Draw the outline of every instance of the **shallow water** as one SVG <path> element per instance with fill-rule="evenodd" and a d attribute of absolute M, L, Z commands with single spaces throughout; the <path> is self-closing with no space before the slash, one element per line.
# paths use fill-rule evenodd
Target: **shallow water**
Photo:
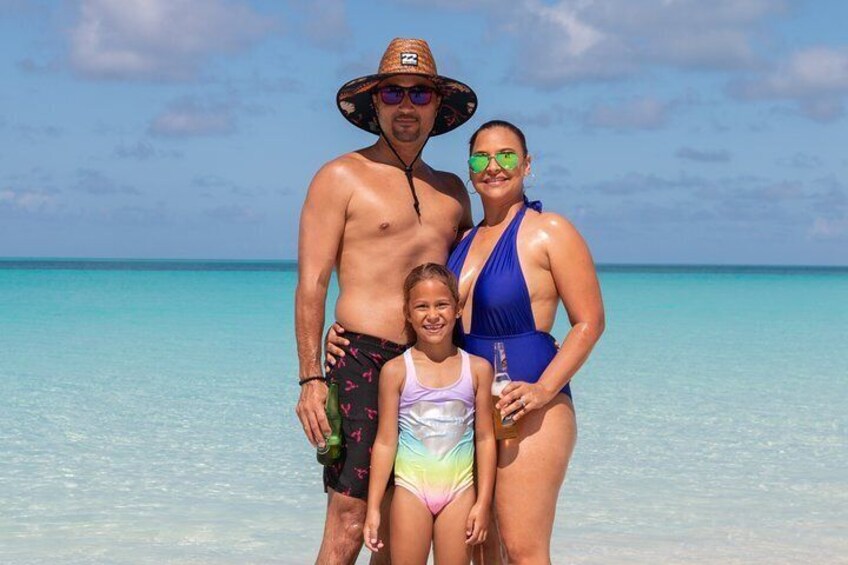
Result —
<path fill-rule="evenodd" d="M 0 563 L 305 563 L 312 559 L 320 539 L 325 501 L 318 466 L 292 411 L 298 393 L 292 303 L 296 275 L 290 265 L 222 263 L 124 263 L 48 263 L 0 261 L 0 545 Z M 559 502 L 553 543 L 554 563 L 847 563 L 848 548 L 848 416 L 848 270 L 690 269 L 625 267 L 601 270 L 608 325 L 603 340 L 573 385 L 581 434 Z M 555 335 L 566 333 L 562 316 Z"/>

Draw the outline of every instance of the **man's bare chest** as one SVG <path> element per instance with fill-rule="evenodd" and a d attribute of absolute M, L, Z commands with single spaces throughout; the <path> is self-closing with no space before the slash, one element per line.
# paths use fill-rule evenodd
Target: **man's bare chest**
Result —
<path fill-rule="evenodd" d="M 415 211 L 413 194 L 409 187 L 396 186 L 358 190 L 349 205 L 344 237 L 389 239 L 408 238 L 413 240 L 424 239 L 455 239 L 462 214 L 461 204 L 454 198 L 421 183 L 416 183 L 416 192 L 419 202 L 420 217 Z"/>

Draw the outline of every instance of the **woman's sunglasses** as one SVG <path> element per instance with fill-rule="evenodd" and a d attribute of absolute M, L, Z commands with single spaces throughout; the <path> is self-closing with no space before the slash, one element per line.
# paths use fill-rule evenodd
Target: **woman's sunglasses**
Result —
<path fill-rule="evenodd" d="M 397 105 L 401 103 L 405 94 L 409 97 L 411 104 L 418 106 L 425 106 L 431 102 L 436 91 L 432 87 L 420 85 L 409 87 L 403 87 L 394 85 L 380 87 L 376 89 L 382 102 L 387 105 Z"/>
<path fill-rule="evenodd" d="M 471 171 L 476 174 L 483 172 L 488 166 L 491 159 L 494 158 L 499 167 L 505 170 L 514 170 L 518 165 L 518 156 L 515 152 L 509 151 L 503 151 L 492 155 L 484 153 L 476 153 L 470 156 L 468 160 L 468 164 Z"/>

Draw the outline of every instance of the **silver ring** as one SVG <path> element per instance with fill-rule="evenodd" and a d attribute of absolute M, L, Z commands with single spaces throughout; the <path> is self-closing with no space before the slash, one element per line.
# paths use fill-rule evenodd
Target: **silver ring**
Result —
<path fill-rule="evenodd" d="M 525 401 L 523 397 L 521 397 L 520 396 L 519 401 L 521 403 L 521 407 L 523 410 L 526 406 L 526 405 Z"/>

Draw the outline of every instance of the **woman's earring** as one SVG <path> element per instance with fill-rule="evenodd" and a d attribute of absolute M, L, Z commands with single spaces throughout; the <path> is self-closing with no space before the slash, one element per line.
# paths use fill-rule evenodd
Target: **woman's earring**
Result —
<path fill-rule="evenodd" d="M 536 178 L 535 174 L 531 171 L 529 174 L 524 176 L 524 188 L 527 189 L 533 188 L 535 186 L 535 182 Z M 530 180 L 531 178 L 533 182 L 530 184 L 528 184 L 528 180 Z"/>
<path fill-rule="evenodd" d="M 465 183 L 466 191 L 470 194 L 475 194 L 478 193 L 474 190 L 468 190 L 468 183 L 472 181 L 471 180 L 469 177 L 469 179 L 465 181 Z M 472 185 L 473 187 L 473 184 Z"/>

